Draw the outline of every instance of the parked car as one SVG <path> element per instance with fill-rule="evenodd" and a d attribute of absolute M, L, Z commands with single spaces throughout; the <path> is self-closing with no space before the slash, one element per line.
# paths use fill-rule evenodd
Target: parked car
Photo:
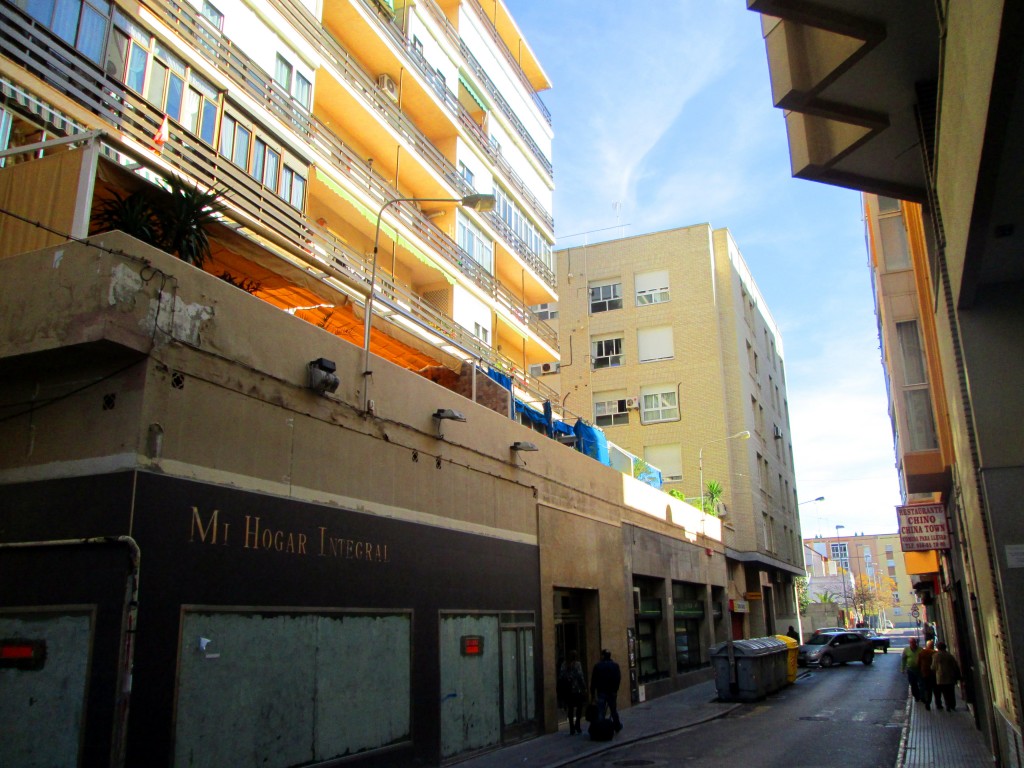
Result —
<path fill-rule="evenodd" d="M 882 650 L 883 653 L 887 653 L 890 647 L 890 639 L 885 636 L 877 634 L 873 629 L 857 629 L 852 631 L 854 631 L 862 635 L 870 640 L 875 650 Z"/>
<path fill-rule="evenodd" d="M 842 632 L 848 631 L 845 627 L 824 627 L 815 629 L 814 633 L 815 635 L 823 633 Z"/>
<path fill-rule="evenodd" d="M 858 632 L 843 630 L 835 632 L 820 632 L 798 648 L 798 662 L 799 666 L 817 665 L 829 667 L 836 663 L 842 664 L 853 661 L 859 661 L 866 665 L 873 664 L 874 649 L 870 640 Z"/>

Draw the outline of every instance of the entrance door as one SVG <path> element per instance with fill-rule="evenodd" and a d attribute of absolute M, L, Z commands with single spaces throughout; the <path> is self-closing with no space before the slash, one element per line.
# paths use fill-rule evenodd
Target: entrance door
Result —
<path fill-rule="evenodd" d="M 731 613 L 731 622 L 732 640 L 743 639 L 744 635 L 744 614 L 740 613 Z"/>
<path fill-rule="evenodd" d="M 441 692 L 441 757 L 446 759 L 464 752 L 483 749 L 499 745 L 501 737 L 500 693 L 502 676 L 500 662 L 499 624 L 497 615 L 442 615 L 440 636 Z"/>
<path fill-rule="evenodd" d="M 506 743 L 533 734 L 536 730 L 536 693 L 534 631 L 532 627 L 503 627 L 501 632 L 502 640 L 502 656 L 501 660 L 503 703 L 502 715 L 503 739 Z"/>

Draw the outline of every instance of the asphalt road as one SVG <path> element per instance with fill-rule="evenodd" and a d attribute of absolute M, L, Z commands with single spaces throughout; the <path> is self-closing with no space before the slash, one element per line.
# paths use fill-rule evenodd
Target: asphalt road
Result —
<path fill-rule="evenodd" d="M 887 768 L 895 765 L 904 717 L 907 689 L 905 678 L 899 672 L 900 653 L 876 654 L 872 666 L 853 663 L 825 669 L 802 670 L 796 683 L 760 702 L 743 705 L 730 716 L 646 742 L 631 745 L 576 764 L 585 768 L 641 768 L 645 766 L 684 766 L 692 768 Z"/>

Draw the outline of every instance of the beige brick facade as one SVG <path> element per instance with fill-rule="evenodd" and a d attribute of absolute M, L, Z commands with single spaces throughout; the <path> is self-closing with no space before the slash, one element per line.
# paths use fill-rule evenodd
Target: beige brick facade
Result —
<path fill-rule="evenodd" d="M 609 441 L 662 470 L 665 490 L 676 489 L 699 506 L 702 462 L 704 484 L 717 480 L 724 488 L 726 544 L 746 566 L 730 584 L 730 598 L 752 602 L 744 632 L 754 636 L 777 628 L 793 616 L 790 577 L 803 571 L 781 337 L 729 231 L 701 224 L 558 251 L 559 337 L 562 358 L 560 383 L 566 409 L 603 428 Z M 765 600 L 765 610 L 757 609 L 755 593 Z M 731 437 L 749 431 L 750 439 Z"/>

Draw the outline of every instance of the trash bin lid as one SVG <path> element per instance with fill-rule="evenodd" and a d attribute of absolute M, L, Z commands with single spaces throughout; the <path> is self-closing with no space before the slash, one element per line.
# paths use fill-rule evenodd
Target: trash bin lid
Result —
<path fill-rule="evenodd" d="M 764 637 L 736 640 L 732 641 L 733 651 L 734 656 L 760 656 L 787 650 L 787 644 L 773 637 Z M 728 642 L 718 644 L 712 651 L 712 655 L 719 655 L 728 654 Z"/>

